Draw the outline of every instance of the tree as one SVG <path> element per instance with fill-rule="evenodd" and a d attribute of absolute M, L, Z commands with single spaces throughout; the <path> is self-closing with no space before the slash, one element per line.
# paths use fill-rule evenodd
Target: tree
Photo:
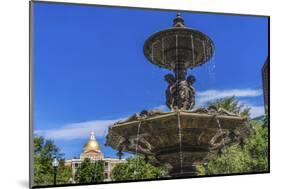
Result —
<path fill-rule="evenodd" d="M 166 168 L 162 167 L 156 167 L 146 162 L 142 156 L 137 156 L 127 159 L 127 163 L 125 163 L 117 164 L 113 169 L 112 174 L 113 180 L 117 181 L 132 180 L 149 179 L 153 179 L 163 177 L 167 175 L 167 171 Z"/>
<path fill-rule="evenodd" d="M 202 165 L 197 166 L 197 168 L 199 175 L 220 174 L 242 173 L 263 172 L 268 170 L 268 129 L 267 125 L 268 119 L 267 114 L 262 123 L 255 121 L 251 121 L 254 131 L 243 146 L 239 145 L 235 145 L 227 147 L 220 153 L 213 153 L 213 159 L 209 161 L 207 165 L 204 166 Z M 238 101 L 233 97 L 228 97 L 230 98 L 221 99 L 209 104 L 215 106 L 218 108 L 222 107 L 229 111 L 234 112 L 238 114 L 249 116 L 249 112 L 250 108 L 243 109 L 243 106 L 239 105 Z"/>
<path fill-rule="evenodd" d="M 104 162 L 101 160 L 92 162 L 90 159 L 86 158 L 80 165 L 77 170 L 75 176 L 75 181 L 79 183 L 85 183 L 102 182 L 104 179 Z"/>
<path fill-rule="evenodd" d="M 201 165 L 197 167 L 200 176 L 201 175 L 224 174 L 250 172 L 250 168 L 246 166 L 249 159 L 250 158 L 247 153 L 245 154 L 238 145 L 234 145 L 234 146 L 227 147 L 221 154 L 219 153 L 214 154 L 214 156 L 212 160 L 207 163 L 209 164 L 205 165 L 206 166 Z"/>
<path fill-rule="evenodd" d="M 248 140 L 243 150 L 248 153 L 251 159 L 250 160 L 246 166 L 250 167 L 251 172 L 259 172 L 268 171 L 268 127 L 265 126 L 265 121 L 262 125 L 255 123 L 253 123 L 255 132 Z"/>
<path fill-rule="evenodd" d="M 35 185 L 52 185 L 53 183 L 53 171 L 52 162 L 55 157 L 59 160 L 59 166 L 57 169 L 57 184 L 63 184 L 68 183 L 70 178 L 71 178 L 71 168 L 69 167 L 64 166 L 64 160 L 62 157 L 63 154 L 61 154 L 59 148 L 55 145 L 53 141 L 49 140 L 46 140 L 42 137 L 35 136 L 34 141 L 34 181 Z"/>
<path fill-rule="evenodd" d="M 265 115 L 263 121 L 263 125 L 264 127 L 268 127 L 268 113 L 266 110 Z"/>
<path fill-rule="evenodd" d="M 200 175 L 217 174 L 245 173 L 262 172 L 268 171 L 268 129 L 254 122 L 253 124 L 254 132 L 248 139 L 243 147 L 239 145 L 235 145 L 224 148 L 226 149 L 221 153 L 216 153 L 211 161 L 208 162 L 207 167 L 201 165 L 197 167 Z"/>
<path fill-rule="evenodd" d="M 250 115 L 250 109 L 249 107 L 245 107 L 245 105 L 239 103 L 239 101 L 235 99 L 235 96 L 231 96 L 231 97 L 222 98 L 214 101 L 215 102 L 211 102 L 207 105 L 211 106 L 215 106 L 217 109 L 222 108 L 223 108 L 231 112 L 236 114 L 240 114 L 241 116 L 245 116 L 249 117 Z"/>

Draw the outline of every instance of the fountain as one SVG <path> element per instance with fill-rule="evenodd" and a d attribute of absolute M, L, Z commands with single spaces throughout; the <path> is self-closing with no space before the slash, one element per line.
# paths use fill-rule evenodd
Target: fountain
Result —
<path fill-rule="evenodd" d="M 194 109 L 195 101 L 195 90 L 192 85 L 196 80 L 194 76 L 190 75 L 187 77 L 187 70 L 200 66 L 209 61 L 213 55 L 214 51 L 214 45 L 211 39 L 202 32 L 186 27 L 183 19 L 179 12 L 173 22 L 173 27 L 156 33 L 147 39 L 144 45 L 144 54 L 151 63 L 161 68 L 168 69 L 174 73 L 165 75 L 165 79 L 168 83 L 166 94 L 166 104 L 171 112 L 163 112 L 159 110 L 142 111 L 131 116 L 128 119 L 114 123 L 109 129 L 107 137 L 106 144 L 117 150 L 119 156 L 124 152 L 128 152 L 136 154 L 143 154 L 146 158 L 153 157 L 152 163 L 156 165 L 163 165 L 167 167 L 171 177 L 185 177 L 198 175 L 194 166 L 208 162 L 212 157 L 213 152 L 221 150 L 228 145 L 240 143 L 250 134 L 251 126 L 247 118 L 227 111 L 221 108 L 217 109 L 213 107 Z"/>

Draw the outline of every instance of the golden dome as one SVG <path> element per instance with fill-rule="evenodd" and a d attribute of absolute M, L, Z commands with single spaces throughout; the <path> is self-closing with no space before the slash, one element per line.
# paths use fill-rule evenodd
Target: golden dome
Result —
<path fill-rule="evenodd" d="M 84 148 L 84 152 L 87 152 L 93 150 L 99 152 L 100 152 L 100 147 L 97 141 L 96 140 L 94 133 L 92 131 L 90 138 L 86 144 L 85 143 L 83 150 Z"/>

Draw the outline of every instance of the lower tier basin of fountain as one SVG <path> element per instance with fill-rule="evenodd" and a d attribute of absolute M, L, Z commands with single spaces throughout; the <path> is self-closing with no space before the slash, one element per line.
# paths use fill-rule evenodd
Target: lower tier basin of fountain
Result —
<path fill-rule="evenodd" d="M 204 109 L 193 111 L 184 111 L 182 110 L 170 112 L 152 111 L 142 115 L 136 114 L 124 121 L 120 121 L 109 127 L 106 144 L 119 151 L 145 155 L 153 157 L 155 165 L 163 165 L 167 167 L 170 175 L 175 177 L 190 176 L 196 175 L 196 171 L 195 166 L 206 162 L 212 158 L 212 152 L 220 150 L 226 146 L 243 142 L 250 133 L 252 128 L 247 118 L 243 117 L 221 110 L 215 112 L 211 112 Z"/>

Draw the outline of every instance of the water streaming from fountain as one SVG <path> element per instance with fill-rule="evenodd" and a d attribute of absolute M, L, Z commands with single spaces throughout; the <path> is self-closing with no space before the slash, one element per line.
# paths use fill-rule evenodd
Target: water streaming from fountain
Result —
<path fill-rule="evenodd" d="M 165 51 L 164 44 L 164 39 L 163 37 L 161 42 L 162 54 L 162 64 L 165 64 L 164 59 L 164 49 Z"/>
<path fill-rule="evenodd" d="M 176 49 L 175 47 L 176 53 L 176 63 L 178 63 L 178 35 L 174 35 L 176 36 Z"/>
<path fill-rule="evenodd" d="M 179 132 L 178 130 L 179 145 L 180 150 L 179 154 L 180 164 L 180 173 L 184 172 L 183 171 L 183 160 L 182 145 L 182 130 L 181 132 L 182 128 L 181 129 L 180 115 L 178 111 L 177 115 L 178 127 Z"/>
<path fill-rule="evenodd" d="M 225 137 L 223 137 L 224 131 L 223 133 L 220 121 L 216 115 L 215 118 L 219 129 L 219 131 L 222 137 L 222 140 L 223 148 L 221 148 L 222 152 L 223 152 L 226 146 L 225 143 Z M 229 168 L 227 165 L 227 173 L 230 173 Z"/>
<path fill-rule="evenodd" d="M 210 69 L 211 67 L 210 71 L 211 69 L 211 79 L 214 83 L 215 79 L 215 70 L 216 66 L 215 57 L 215 53 L 214 51 L 213 56 L 211 59 Z"/>
<path fill-rule="evenodd" d="M 200 42 L 202 43 L 203 51 L 203 61 L 207 60 L 206 59 L 206 52 L 205 41 L 203 40 Z"/>
<path fill-rule="evenodd" d="M 154 42 L 151 46 L 151 55 L 152 53 L 151 58 L 153 62 L 154 59 Z"/>
<path fill-rule="evenodd" d="M 221 124 L 217 116 L 215 116 L 216 121 L 219 129 L 219 131 L 221 135 L 222 136 L 223 134 L 222 127 L 221 129 Z M 222 141 L 223 145 L 223 150 L 225 148 L 225 144 L 224 137 L 222 137 Z"/>
<path fill-rule="evenodd" d="M 192 55 L 192 65 L 195 65 L 195 61 L 194 52 L 194 46 L 193 35 L 192 34 L 190 35 L 191 41 Z"/>
<path fill-rule="evenodd" d="M 209 61 L 208 68 L 208 75 L 211 82 L 214 82 L 215 80 L 215 66 L 216 68 L 215 59 L 215 52 L 214 50 L 213 55 Z"/>

